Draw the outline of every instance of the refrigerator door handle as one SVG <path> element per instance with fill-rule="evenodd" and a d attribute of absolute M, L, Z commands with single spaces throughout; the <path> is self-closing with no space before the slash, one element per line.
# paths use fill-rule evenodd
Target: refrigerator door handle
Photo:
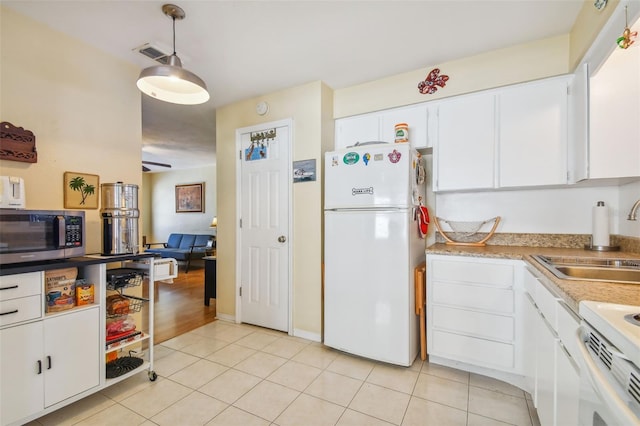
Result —
<path fill-rule="evenodd" d="M 405 207 L 384 207 L 382 208 L 379 207 L 375 208 L 344 208 L 328 209 L 324 211 L 331 212 L 381 212 L 379 213 L 406 211 L 409 208 Z"/>

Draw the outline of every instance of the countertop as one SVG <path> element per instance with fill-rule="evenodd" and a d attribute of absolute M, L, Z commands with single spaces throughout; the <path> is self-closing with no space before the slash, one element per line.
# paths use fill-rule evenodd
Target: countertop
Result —
<path fill-rule="evenodd" d="M 154 257 L 153 253 L 140 253 L 138 254 L 110 255 L 90 254 L 80 257 L 32 262 L 25 262 L 21 263 L 4 265 L 0 267 L 0 276 L 32 272 L 43 271 L 61 268 L 72 267 L 80 267 L 95 264 L 117 262 Z"/>
<path fill-rule="evenodd" d="M 489 245 L 484 247 L 458 246 L 437 243 L 426 248 L 426 254 L 434 254 L 493 258 L 524 260 L 548 279 L 543 281 L 550 289 L 565 301 L 569 307 L 577 313 L 579 302 L 585 300 L 640 306 L 640 285 L 595 281 L 567 280 L 558 278 L 530 256 L 538 255 L 619 259 L 640 259 L 640 254 L 624 252 L 598 252 L 572 248 L 556 248 L 521 246 L 511 246 Z"/>

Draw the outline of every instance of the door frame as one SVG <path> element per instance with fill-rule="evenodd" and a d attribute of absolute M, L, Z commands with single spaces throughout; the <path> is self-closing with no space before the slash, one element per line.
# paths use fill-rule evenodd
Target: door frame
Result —
<path fill-rule="evenodd" d="M 288 127 L 288 136 L 286 141 L 288 162 L 289 166 L 287 171 L 288 185 L 286 189 L 289 195 L 287 212 L 288 216 L 288 235 L 289 249 L 287 255 L 288 260 L 287 281 L 288 307 L 288 334 L 293 336 L 293 322 L 292 318 L 293 308 L 293 287 L 292 283 L 293 277 L 293 245 L 294 241 L 293 234 L 293 165 L 292 161 L 293 155 L 292 151 L 293 145 L 293 118 L 279 120 L 235 129 L 235 148 L 239 155 L 236 160 L 236 212 L 235 216 L 236 238 L 235 273 L 236 278 L 235 289 L 235 323 L 242 323 L 242 305 L 240 296 L 242 255 L 242 229 L 240 225 L 242 205 L 242 134 L 280 127 Z"/>

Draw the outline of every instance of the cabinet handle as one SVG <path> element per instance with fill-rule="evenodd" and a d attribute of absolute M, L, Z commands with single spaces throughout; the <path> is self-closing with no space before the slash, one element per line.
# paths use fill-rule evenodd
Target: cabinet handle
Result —
<path fill-rule="evenodd" d="M 14 286 L 4 287 L 0 287 L 0 291 L 5 290 L 15 289 L 18 288 L 18 285 L 12 285 Z"/>
<path fill-rule="evenodd" d="M 38 366 L 38 370 L 37 375 L 42 374 L 42 361 L 40 360 L 37 361 Z"/>
<path fill-rule="evenodd" d="M 12 311 L 4 312 L 0 313 L 0 316 L 7 315 L 11 314 L 18 313 L 18 309 L 16 309 Z"/>
<path fill-rule="evenodd" d="M 50 370 L 52 367 L 52 361 L 51 356 L 47 356 L 47 361 L 48 365 L 47 369 Z"/>

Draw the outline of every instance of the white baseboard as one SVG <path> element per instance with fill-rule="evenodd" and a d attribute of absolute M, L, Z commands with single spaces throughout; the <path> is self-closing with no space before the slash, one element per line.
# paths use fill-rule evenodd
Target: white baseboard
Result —
<path fill-rule="evenodd" d="M 236 320 L 235 315 L 222 314 L 218 313 L 217 312 L 216 319 L 229 322 L 236 323 Z"/>

